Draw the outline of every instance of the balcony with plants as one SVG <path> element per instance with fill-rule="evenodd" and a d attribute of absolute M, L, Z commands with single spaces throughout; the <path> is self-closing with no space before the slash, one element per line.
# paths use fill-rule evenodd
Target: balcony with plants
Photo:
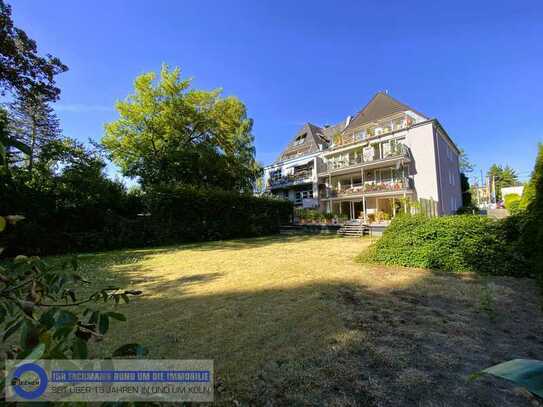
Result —
<path fill-rule="evenodd" d="M 332 172 L 352 167 L 362 166 L 366 164 L 378 163 L 380 161 L 385 161 L 395 159 L 410 159 L 410 153 L 409 148 L 402 143 L 393 140 L 380 143 L 375 143 L 365 147 L 338 154 L 334 156 L 330 156 L 327 160 L 318 170 L 322 173 Z"/>
<path fill-rule="evenodd" d="M 405 178 L 379 181 L 367 181 L 363 183 L 355 183 L 348 187 L 328 188 L 324 191 L 327 198 L 346 197 L 354 196 L 386 193 L 397 192 L 404 192 L 413 188 L 413 180 L 409 177 L 403 177 Z"/>
<path fill-rule="evenodd" d="M 364 141 L 376 137 L 385 135 L 394 132 L 406 129 L 412 126 L 416 121 L 412 116 L 406 113 L 403 113 L 398 116 L 389 118 L 366 124 L 362 127 L 352 132 L 344 133 L 337 133 L 333 138 L 333 142 L 332 149 L 340 148 Z"/>
<path fill-rule="evenodd" d="M 280 170 L 275 171 L 270 173 L 270 177 L 268 180 L 268 188 L 278 188 L 293 185 L 307 183 L 312 182 L 313 176 L 313 165 L 305 165 L 303 166 L 295 167 L 292 173 L 283 175 Z"/>

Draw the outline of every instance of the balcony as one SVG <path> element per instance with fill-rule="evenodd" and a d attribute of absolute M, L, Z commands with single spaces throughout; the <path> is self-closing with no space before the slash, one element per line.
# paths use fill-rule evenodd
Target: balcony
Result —
<path fill-rule="evenodd" d="M 272 178 L 268 179 L 268 188 L 272 189 L 277 188 L 282 188 L 288 186 L 302 184 L 307 183 L 311 183 L 313 178 L 312 169 L 307 169 L 309 170 L 300 171 L 296 173 Z"/>
<path fill-rule="evenodd" d="M 327 198 L 335 198 L 365 195 L 376 195 L 386 193 L 401 192 L 413 189 L 413 183 L 411 178 L 407 177 L 400 180 L 394 180 L 379 182 L 367 182 L 363 184 L 359 183 L 345 189 L 329 188 L 325 191 Z"/>
<path fill-rule="evenodd" d="M 339 134 L 334 138 L 334 142 L 331 149 L 338 149 L 359 142 L 377 137 L 386 135 L 390 133 L 400 131 L 409 128 L 415 123 L 415 119 L 408 114 L 399 114 L 401 115 L 371 123 L 351 133 L 343 134 Z"/>
<path fill-rule="evenodd" d="M 408 147 L 402 144 L 395 144 L 390 147 L 389 150 L 383 149 L 377 149 L 371 146 L 369 146 L 363 149 L 362 155 L 341 159 L 331 160 L 327 163 L 323 163 L 319 168 L 319 172 L 324 173 L 332 173 L 343 169 L 347 169 L 353 167 L 364 166 L 364 164 L 376 164 L 382 161 L 386 161 L 386 162 L 397 159 L 410 159 L 410 152 Z"/>

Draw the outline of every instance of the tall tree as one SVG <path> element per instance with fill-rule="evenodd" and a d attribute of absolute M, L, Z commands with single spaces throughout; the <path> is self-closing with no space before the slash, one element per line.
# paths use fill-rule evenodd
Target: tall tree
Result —
<path fill-rule="evenodd" d="M 0 0 L 0 94 L 4 94 L 7 89 L 20 95 L 33 94 L 39 94 L 46 100 L 53 101 L 58 99 L 60 91 L 55 82 L 55 75 L 67 71 L 67 67 L 56 57 L 49 54 L 42 56 L 38 54 L 36 42 L 27 36 L 23 30 L 14 26 L 11 14 L 11 7 L 4 0 Z"/>
<path fill-rule="evenodd" d="M 501 200 L 501 188 L 518 185 L 518 176 L 515 171 L 515 170 L 508 166 L 503 167 L 497 164 L 493 164 L 490 168 L 487 174 L 488 175 L 491 186 L 495 185 L 496 198 Z"/>
<path fill-rule="evenodd" d="M 59 138 L 61 133 L 59 121 L 53 109 L 41 95 L 26 95 L 25 97 L 19 96 L 10 105 L 10 126 L 12 136 L 29 147 L 29 152 L 23 156 L 27 163 L 28 170 L 32 171 L 36 155 L 44 144 Z"/>
<path fill-rule="evenodd" d="M 467 175 L 473 171 L 474 167 L 473 163 L 470 161 L 468 156 L 463 149 L 460 149 L 459 162 L 460 172 L 465 174 Z"/>
<path fill-rule="evenodd" d="M 245 105 L 235 97 L 222 98 L 220 90 L 207 91 L 192 89 L 190 80 L 180 78 L 180 69 L 169 70 L 164 64 L 157 81 L 157 75 L 152 72 L 137 77 L 135 81 L 135 92 L 124 101 L 117 102 L 116 107 L 120 115 L 119 119 L 106 125 L 102 143 L 109 152 L 112 159 L 121 169 L 125 176 L 138 177 L 143 187 L 167 183 L 180 183 L 246 191 L 252 191 L 255 180 L 261 170 L 255 159 L 254 137 L 251 132 L 253 121 L 248 118 Z"/>

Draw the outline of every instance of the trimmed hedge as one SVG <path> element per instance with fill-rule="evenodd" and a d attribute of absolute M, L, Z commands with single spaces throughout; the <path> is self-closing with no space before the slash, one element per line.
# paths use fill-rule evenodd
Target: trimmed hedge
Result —
<path fill-rule="evenodd" d="M 475 272 L 499 275 L 526 276 L 531 274 L 526 262 L 513 243 L 517 241 L 520 233 L 518 223 L 513 221 L 495 221 L 483 216 L 475 215 L 456 215 L 430 218 L 422 215 L 411 216 L 407 215 L 395 218 L 386 230 L 381 239 L 376 242 L 365 256 L 366 260 L 411 267 L 418 267 L 455 272 Z"/>
<path fill-rule="evenodd" d="M 204 190 L 191 187 L 181 187 L 174 190 L 159 190 L 146 193 L 141 199 L 138 212 L 134 212 L 129 216 L 122 216 L 112 211 L 89 207 L 63 208 L 39 217 L 29 217 L 5 234 L 8 240 L 5 246 L 17 248 L 17 253 L 4 253 L 8 255 L 21 253 L 45 255 L 75 252 L 86 252 L 177 243 L 261 236 L 279 233 L 280 225 L 290 222 L 293 210 L 292 203 L 288 202 L 218 190 Z M 151 214 L 148 216 L 136 216 L 137 213 Z"/>
<path fill-rule="evenodd" d="M 292 202 L 274 199 L 257 197 L 218 190 L 208 190 L 189 187 L 180 187 L 175 189 L 155 190 L 147 195 L 147 206 L 151 215 L 148 221 L 148 232 L 150 241 L 154 244 L 160 244 L 178 242 L 214 240 L 267 235 L 279 233 L 280 225 L 290 223 L 293 212 Z"/>

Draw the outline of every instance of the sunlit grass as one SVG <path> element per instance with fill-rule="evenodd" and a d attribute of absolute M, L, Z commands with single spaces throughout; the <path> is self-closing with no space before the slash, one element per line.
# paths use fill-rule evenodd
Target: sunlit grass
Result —
<path fill-rule="evenodd" d="M 149 348 L 151 358 L 169 358 L 174 359 L 207 358 L 215 360 L 216 375 L 224 382 L 224 390 L 218 397 L 225 400 L 241 399 L 263 401 L 273 397 L 281 404 L 318 404 L 324 396 L 332 405 L 363 404 L 375 400 L 390 402 L 388 386 L 396 386 L 396 399 L 401 405 L 402 397 L 429 397 L 429 390 L 441 391 L 437 383 L 443 382 L 443 395 L 448 394 L 447 382 L 455 382 L 456 395 L 477 391 L 479 384 L 464 386 L 464 377 L 498 357 L 485 347 L 486 335 L 500 335 L 500 353 L 504 358 L 519 339 L 507 335 L 481 309 L 481 293 L 491 279 L 495 318 L 512 332 L 524 329 L 527 337 L 533 334 L 530 326 L 515 327 L 508 311 L 515 307 L 519 291 L 523 293 L 522 309 L 534 312 L 538 306 L 536 293 L 529 290 L 530 282 L 508 278 L 482 279 L 473 274 L 452 275 L 424 270 L 361 264 L 354 259 L 371 243 L 369 239 L 328 236 L 277 236 L 273 237 L 93 254 L 80 256 L 82 274 L 94 282 L 90 289 L 110 285 L 143 290 L 144 295 L 121 307 L 129 322 L 115 323 L 113 332 L 95 348 L 93 356 L 106 356 L 121 343 L 138 342 Z M 525 351 L 539 345 L 532 341 L 524 344 Z M 360 379 L 369 375 L 374 379 Z"/>

